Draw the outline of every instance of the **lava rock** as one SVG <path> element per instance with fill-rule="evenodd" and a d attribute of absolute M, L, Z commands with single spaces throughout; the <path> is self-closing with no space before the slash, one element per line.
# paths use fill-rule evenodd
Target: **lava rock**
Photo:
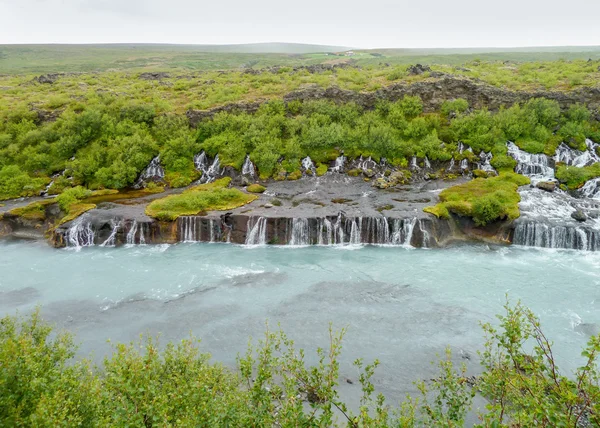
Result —
<path fill-rule="evenodd" d="M 144 72 L 146 73 L 141 73 L 139 76 L 140 79 L 145 80 L 159 80 L 171 77 L 168 73 L 162 72 Z"/>
<path fill-rule="evenodd" d="M 426 65 L 416 64 L 417 65 L 412 65 L 407 68 L 407 72 L 411 75 L 418 75 L 422 74 L 426 72 L 430 72 L 432 71 L 430 67 Z"/>
<path fill-rule="evenodd" d="M 585 213 L 581 210 L 577 210 L 572 213 L 571 212 L 571 217 L 575 220 L 579 222 L 585 222 L 587 219 L 587 217 Z"/>
<path fill-rule="evenodd" d="M 49 74 L 45 75 L 42 75 L 36 78 L 34 79 L 41 84 L 54 84 L 58 79 L 60 75 L 58 74 Z"/>
<path fill-rule="evenodd" d="M 554 191 L 556 188 L 556 184 L 557 183 L 548 181 L 549 182 L 540 182 L 536 184 L 536 187 L 542 190 L 549 192 L 554 192 Z"/>

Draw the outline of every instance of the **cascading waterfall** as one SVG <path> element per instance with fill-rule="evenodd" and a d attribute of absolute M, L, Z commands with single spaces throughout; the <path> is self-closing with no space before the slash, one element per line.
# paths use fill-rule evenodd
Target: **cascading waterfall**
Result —
<path fill-rule="evenodd" d="M 464 145 L 462 142 L 459 142 L 458 147 L 459 154 L 461 154 L 466 151 L 472 153 L 472 148 Z M 469 159 L 465 158 L 460 161 L 460 169 L 464 171 L 468 169 L 469 167 Z"/>
<path fill-rule="evenodd" d="M 315 165 L 311 158 L 308 156 L 301 160 L 301 162 L 302 168 L 306 171 L 310 171 L 314 174 L 316 171 Z"/>
<path fill-rule="evenodd" d="M 425 168 L 429 169 L 431 168 L 431 164 L 427 156 L 424 159 L 424 164 Z"/>
<path fill-rule="evenodd" d="M 357 162 L 356 167 L 358 169 L 360 169 L 365 172 L 370 169 L 374 169 L 377 165 L 377 163 L 369 156 L 368 158 L 364 159 L 361 155 Z"/>
<path fill-rule="evenodd" d="M 122 225 L 122 221 L 111 220 L 112 229 L 110 234 L 109 236 L 105 241 L 100 244 L 100 247 L 114 247 L 116 244 L 116 237 L 118 232 Z"/>
<path fill-rule="evenodd" d="M 204 151 L 194 157 L 194 161 L 195 167 L 198 171 L 202 172 L 202 176 L 198 182 L 203 183 L 209 183 L 215 180 L 222 172 L 220 166 L 219 154 L 218 153 L 210 166 L 208 164 L 208 159 Z"/>
<path fill-rule="evenodd" d="M 493 157 L 493 156 L 492 152 L 486 153 L 482 150 L 479 155 L 480 161 L 477 165 L 477 169 L 482 170 L 488 172 L 495 172 L 495 170 L 491 165 L 491 161 Z"/>
<path fill-rule="evenodd" d="M 596 178 L 586 182 L 580 189 L 580 195 L 583 197 L 593 199 L 600 199 L 600 178 Z"/>
<path fill-rule="evenodd" d="M 390 244 L 390 228 L 389 223 L 386 217 L 369 217 L 366 222 L 366 234 L 368 242 L 372 244 Z"/>
<path fill-rule="evenodd" d="M 346 157 L 344 155 L 340 155 L 335 161 L 334 167 L 330 168 L 332 172 L 343 172 L 345 165 L 346 161 Z"/>
<path fill-rule="evenodd" d="M 146 180 L 153 179 L 164 179 L 165 173 L 160 161 L 160 155 L 153 158 L 149 164 L 140 175 L 133 188 L 140 188 Z"/>
<path fill-rule="evenodd" d="M 576 150 L 571 148 L 564 143 L 561 143 L 556 150 L 554 158 L 556 162 L 562 162 L 569 166 L 582 167 L 587 166 L 600 161 L 600 157 L 597 153 L 598 144 L 597 144 L 587 138 L 586 143 L 587 151 L 582 151 Z"/>
<path fill-rule="evenodd" d="M 514 233 L 513 244 L 529 246 L 562 249 L 575 249 L 589 251 L 598 251 L 600 248 L 600 232 L 592 229 L 581 227 L 550 225 L 537 222 L 522 222 L 517 225 Z"/>
<path fill-rule="evenodd" d="M 335 242 L 333 236 L 333 224 L 329 219 L 325 218 L 318 218 L 318 239 L 317 241 L 318 245 L 331 245 Z"/>
<path fill-rule="evenodd" d="M 411 219 L 393 219 L 392 224 L 391 245 L 402 245 L 407 246 L 411 245 L 414 228 L 417 222 L 416 218 Z"/>
<path fill-rule="evenodd" d="M 155 156 L 150 163 L 142 175 L 143 179 L 156 178 L 164 178 L 164 170 L 161 165 L 160 160 L 160 156 Z"/>
<path fill-rule="evenodd" d="M 200 222 L 201 218 L 194 216 L 182 216 L 177 219 L 179 228 L 179 241 L 188 242 L 196 242 L 200 240 L 199 232 L 200 228 Z"/>
<path fill-rule="evenodd" d="M 532 154 L 522 150 L 515 144 L 511 142 L 507 142 L 508 154 L 518 162 L 514 172 L 539 180 L 550 180 L 554 179 L 554 169 L 549 166 L 549 157 L 543 154 Z"/>
<path fill-rule="evenodd" d="M 253 178 L 255 177 L 255 167 L 251 160 L 249 155 L 247 155 L 245 159 L 245 161 L 242 168 L 242 175 L 249 176 Z"/>
<path fill-rule="evenodd" d="M 93 246 L 95 242 L 95 233 L 89 220 L 84 215 L 74 221 L 70 228 L 68 230 L 66 235 L 67 239 L 66 241 L 67 247 L 74 247 L 78 248 L 83 247 Z"/>
<path fill-rule="evenodd" d="M 417 157 L 415 156 L 413 156 L 411 160 L 410 168 L 413 169 L 417 170 L 420 169 L 417 162 Z"/>
<path fill-rule="evenodd" d="M 455 160 L 453 156 L 450 161 L 449 168 L 448 166 L 447 171 L 449 171 L 453 170 L 455 165 Z"/>
<path fill-rule="evenodd" d="M 311 244 L 310 239 L 310 232 L 309 223 L 308 219 L 304 218 L 292 218 L 291 221 L 291 232 L 288 240 L 288 244 L 294 246 L 303 246 Z"/>
<path fill-rule="evenodd" d="M 139 223 L 135 220 L 134 220 L 126 236 L 126 245 L 134 245 L 138 244 L 143 245 L 146 243 L 146 234 L 148 226 L 146 223 Z"/>
<path fill-rule="evenodd" d="M 245 244 L 248 245 L 266 245 L 267 219 L 264 217 L 250 217 L 248 221 L 247 228 L 248 232 L 247 233 Z"/>

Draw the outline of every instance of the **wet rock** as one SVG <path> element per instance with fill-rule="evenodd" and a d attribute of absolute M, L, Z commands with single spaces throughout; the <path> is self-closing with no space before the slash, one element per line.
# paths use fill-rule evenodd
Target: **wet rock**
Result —
<path fill-rule="evenodd" d="M 270 203 L 268 203 L 264 205 L 264 208 L 271 209 L 269 208 L 273 208 L 274 205 Z"/>
<path fill-rule="evenodd" d="M 536 187 L 540 189 L 548 192 L 552 192 L 554 191 L 556 187 L 556 183 L 547 181 L 548 182 L 540 182 L 536 184 Z"/>
<path fill-rule="evenodd" d="M 587 217 L 585 213 L 581 210 L 577 210 L 572 213 L 571 212 L 571 217 L 577 221 L 580 222 L 585 222 L 587 219 Z"/>
<path fill-rule="evenodd" d="M 422 74 L 426 72 L 430 72 L 432 71 L 430 67 L 426 65 L 416 64 L 417 65 L 412 65 L 407 68 L 407 72 L 411 75 L 418 75 Z"/>
<path fill-rule="evenodd" d="M 368 169 L 362 173 L 366 176 L 366 177 L 371 178 L 375 176 L 375 172 L 371 169 Z"/>

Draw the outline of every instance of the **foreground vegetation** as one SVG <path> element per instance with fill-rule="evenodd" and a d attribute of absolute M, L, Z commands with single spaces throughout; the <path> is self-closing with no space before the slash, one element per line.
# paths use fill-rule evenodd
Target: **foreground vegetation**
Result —
<path fill-rule="evenodd" d="M 592 337 L 582 353 L 585 364 L 569 377 L 559 372 L 551 346 L 534 314 L 520 304 L 507 306 L 498 328 L 488 324 L 482 325 L 487 339 L 480 355 L 484 373 L 474 381 L 467 379 L 464 367 L 453 367 L 449 350 L 438 364 L 439 376 L 428 382 L 417 382 L 420 397 L 409 397 L 401 404 L 388 404 L 381 394 L 376 396 L 373 381 L 379 361 L 366 364 L 361 360 L 356 361 L 362 393 L 359 408 L 350 409 L 339 396 L 339 359 L 344 332 L 330 332 L 330 349 L 317 351 L 317 365 L 309 367 L 304 353 L 281 331 L 267 332 L 263 340 L 240 356 L 235 371 L 211 362 L 208 355 L 200 353 L 197 340 L 192 338 L 163 346 L 151 338 L 136 343 L 116 345 L 101 367 L 95 367 L 85 360 L 73 361 L 76 351 L 71 334 L 53 331 L 35 311 L 29 318 L 4 317 L 0 322 L 0 425 L 21 427 L 36 426 L 292 426 L 320 427 L 335 426 L 364 427 L 461 427 L 471 409 L 473 397 L 478 393 L 487 399 L 488 405 L 479 411 L 480 427 L 559 427 L 599 426 L 600 422 L 600 373 L 598 365 L 600 337 Z"/>

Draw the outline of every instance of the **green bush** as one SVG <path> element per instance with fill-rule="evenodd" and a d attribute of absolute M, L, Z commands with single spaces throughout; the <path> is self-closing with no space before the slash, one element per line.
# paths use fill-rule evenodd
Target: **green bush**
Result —
<path fill-rule="evenodd" d="M 40 318 L 38 310 L 26 319 L 8 316 L 0 319 L 0 426 L 14 427 L 67 426 L 101 427 L 110 426 L 221 426 L 241 427 L 296 426 L 316 427 L 335 426 L 370 427 L 463 427 L 469 411 L 477 413 L 481 422 L 474 427 L 509 427 L 600 426 L 599 379 L 600 336 L 592 336 L 582 352 L 582 366 L 568 376 L 559 371 L 550 342 L 542 331 L 539 319 L 521 304 L 507 305 L 497 324 L 482 324 L 486 339 L 481 352 L 481 373 L 474 384 L 468 379 L 465 366 L 455 367 L 449 347 L 437 364 L 439 372 L 431 381 L 416 381 L 417 397 L 407 396 L 403 403 L 390 405 L 382 394 L 375 395 L 373 378 L 380 361 L 365 364 L 361 358 L 354 362 L 361 393 L 351 399 L 359 404 L 353 408 L 340 399 L 340 352 L 345 330 L 329 332 L 329 349 L 318 349 L 314 366 L 307 364 L 304 350 L 295 349 L 294 342 L 281 331 L 267 331 L 262 341 L 249 345 L 246 353 L 238 357 L 237 369 L 231 370 L 210 361 L 210 355 L 200 353 L 195 337 L 162 346 L 150 337 L 135 343 L 115 345 L 113 353 L 105 359 L 101 367 L 91 367 L 88 362 L 74 360 L 76 349 L 69 333 L 55 331 Z M 473 398 L 477 394 L 488 402 L 473 410 Z"/>
<path fill-rule="evenodd" d="M 263 186 L 259 184 L 251 184 L 246 187 L 246 190 L 251 193 L 262 193 L 266 191 L 266 187 Z"/>

